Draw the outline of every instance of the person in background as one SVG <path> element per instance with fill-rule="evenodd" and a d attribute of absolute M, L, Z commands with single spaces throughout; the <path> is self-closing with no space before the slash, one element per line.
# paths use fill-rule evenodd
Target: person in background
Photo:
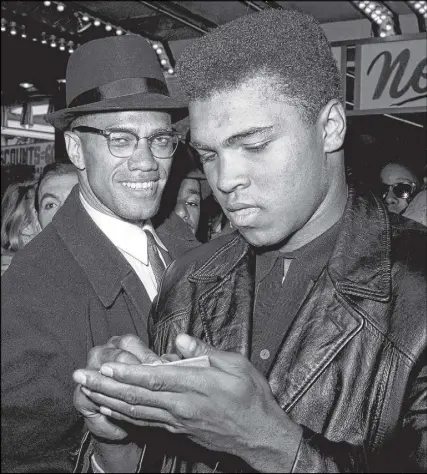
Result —
<path fill-rule="evenodd" d="M 38 234 L 41 229 L 35 208 L 35 204 L 36 182 L 30 181 L 12 184 L 8 187 L 3 197 L 1 204 L 1 276 L 10 265 L 12 259 L 16 252 L 20 250 Z"/>
<path fill-rule="evenodd" d="M 201 196 L 201 187 L 199 179 L 193 178 L 193 174 L 189 174 L 182 181 L 180 186 L 174 211 L 189 227 L 192 232 L 196 235 L 198 228 L 200 218 Z"/>
<path fill-rule="evenodd" d="M 411 201 L 419 191 L 420 181 L 414 172 L 407 165 L 396 162 L 390 162 L 381 169 L 380 177 L 382 185 L 381 195 L 386 205 L 389 212 L 397 214 L 402 214 L 406 209 Z"/>
<path fill-rule="evenodd" d="M 427 177 L 426 166 L 424 172 L 423 182 L 421 187 L 421 191 L 415 196 L 406 209 L 403 214 L 403 216 L 416 221 L 426 226 L 427 226 Z"/>
<path fill-rule="evenodd" d="M 55 162 L 45 166 L 38 182 L 35 199 L 35 207 L 42 230 L 51 222 L 54 216 L 65 201 L 74 186 L 78 184 L 78 176 L 76 167 L 70 163 L 61 163 Z"/>

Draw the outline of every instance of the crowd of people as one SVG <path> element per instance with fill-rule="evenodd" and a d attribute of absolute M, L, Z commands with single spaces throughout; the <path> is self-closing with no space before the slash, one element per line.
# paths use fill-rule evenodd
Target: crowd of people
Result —
<path fill-rule="evenodd" d="M 9 472 L 423 472 L 427 470 L 426 260 L 425 181 L 402 163 L 389 163 L 380 171 L 378 194 L 359 190 L 346 176 L 343 146 L 347 128 L 341 77 L 322 27 L 312 16 L 298 11 L 271 9 L 239 18 L 196 39 L 180 56 L 176 70 L 186 98 L 171 97 L 155 52 L 143 38 L 131 34 L 85 42 L 70 56 L 66 76 L 67 106 L 47 115 L 45 119 L 64 134 L 70 164 L 48 164 L 38 181 L 12 185 L 3 197 L 1 234 L 2 254 L 2 470 Z M 183 138 L 172 126 L 189 113 L 190 135 Z"/>

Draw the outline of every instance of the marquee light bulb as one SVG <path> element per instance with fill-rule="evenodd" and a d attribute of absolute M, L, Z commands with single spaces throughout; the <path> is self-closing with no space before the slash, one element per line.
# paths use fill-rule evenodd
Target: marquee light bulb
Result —
<path fill-rule="evenodd" d="M 82 16 L 82 20 L 86 22 L 88 22 L 90 19 L 88 15 L 86 14 L 85 14 Z"/>
<path fill-rule="evenodd" d="M 47 7 L 51 5 L 51 1 L 47 1 L 49 0 L 43 2 L 46 7 L 47 5 Z"/>
<path fill-rule="evenodd" d="M 57 6 L 57 10 L 61 12 L 64 11 L 65 7 L 62 3 L 59 3 Z"/>
<path fill-rule="evenodd" d="M 111 31 L 112 30 L 112 26 L 111 24 L 107 24 L 105 27 L 106 32 L 107 31 Z"/>
<path fill-rule="evenodd" d="M 101 21 L 99 19 L 95 19 L 93 23 L 95 25 L 93 26 L 99 27 L 101 25 Z"/>

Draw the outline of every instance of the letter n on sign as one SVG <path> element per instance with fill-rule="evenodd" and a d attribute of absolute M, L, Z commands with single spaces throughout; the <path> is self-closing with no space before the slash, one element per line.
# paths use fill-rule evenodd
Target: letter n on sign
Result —
<path fill-rule="evenodd" d="M 356 51 L 356 65 L 355 108 L 361 113 L 365 111 L 372 114 L 377 113 L 420 112 L 427 111 L 427 52 L 426 43 L 427 37 L 418 39 L 393 41 L 375 42 L 358 45 Z"/>

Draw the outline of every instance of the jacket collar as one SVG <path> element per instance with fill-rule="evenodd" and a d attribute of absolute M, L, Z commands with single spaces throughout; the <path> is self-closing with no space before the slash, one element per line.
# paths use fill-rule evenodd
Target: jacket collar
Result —
<path fill-rule="evenodd" d="M 369 298 L 378 301 L 387 301 L 391 296 L 391 230 L 387 212 L 382 202 L 372 194 L 366 195 L 358 194 L 353 187 L 349 187 L 349 193 L 337 240 L 328 263 L 328 272 L 334 283 L 341 292 Z M 247 253 L 252 251 L 250 246 L 241 235 L 232 233 L 232 237 L 207 261 L 195 269 L 189 278 L 194 281 L 200 281 L 213 282 L 224 278 L 239 262 Z"/>
<path fill-rule="evenodd" d="M 132 269 L 120 252 L 96 225 L 84 208 L 79 198 L 79 186 L 76 184 L 62 207 L 55 216 L 52 222 L 62 240 L 86 275 L 98 297 L 106 307 L 110 306 L 114 301 L 122 287 L 121 282 Z"/>
<path fill-rule="evenodd" d="M 358 194 L 354 188 L 350 188 L 347 204 L 343 216 L 342 228 L 338 235 L 335 246 L 328 264 L 328 271 L 331 278 L 341 292 L 371 299 L 376 301 L 385 302 L 391 298 L 391 228 L 387 212 L 382 202 L 371 193 L 367 195 Z"/>

